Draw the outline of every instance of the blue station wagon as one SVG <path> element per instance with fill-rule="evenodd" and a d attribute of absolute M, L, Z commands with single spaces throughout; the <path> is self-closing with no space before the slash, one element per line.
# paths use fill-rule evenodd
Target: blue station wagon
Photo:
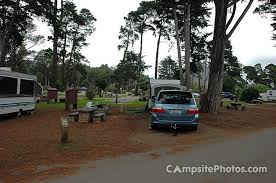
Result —
<path fill-rule="evenodd" d="M 151 129 L 155 129 L 158 127 L 170 127 L 175 129 L 182 127 L 188 127 L 194 129 L 192 130 L 197 130 L 198 123 L 199 119 L 199 111 L 195 100 L 191 92 L 176 90 L 161 90 L 155 99 L 154 104 L 151 110 L 150 123 Z"/>

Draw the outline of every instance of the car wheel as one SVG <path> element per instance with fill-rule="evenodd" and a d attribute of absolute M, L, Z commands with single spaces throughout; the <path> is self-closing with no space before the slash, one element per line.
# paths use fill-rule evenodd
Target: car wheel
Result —
<path fill-rule="evenodd" d="M 198 127 L 199 126 L 193 126 L 192 129 L 192 131 L 197 131 Z"/>
<path fill-rule="evenodd" d="M 150 126 L 150 130 L 157 130 L 158 129 L 156 125 L 152 124 Z"/>

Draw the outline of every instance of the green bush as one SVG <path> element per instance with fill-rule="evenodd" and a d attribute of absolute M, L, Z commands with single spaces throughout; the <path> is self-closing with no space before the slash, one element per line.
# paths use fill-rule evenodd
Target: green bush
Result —
<path fill-rule="evenodd" d="M 96 96 L 97 92 L 97 89 L 94 87 L 92 86 L 88 88 L 86 92 L 86 97 L 90 100 L 94 100 L 92 99 Z"/>
<path fill-rule="evenodd" d="M 239 98 L 243 101 L 250 102 L 254 99 L 257 99 L 259 96 L 259 92 L 257 88 L 253 86 L 251 86 L 246 88 L 242 91 L 241 98 Z"/>
<path fill-rule="evenodd" d="M 259 93 L 266 93 L 267 91 L 268 89 L 269 91 L 269 87 L 265 85 L 261 84 L 257 84 L 253 87 L 257 88 L 255 89 L 258 90 Z"/>

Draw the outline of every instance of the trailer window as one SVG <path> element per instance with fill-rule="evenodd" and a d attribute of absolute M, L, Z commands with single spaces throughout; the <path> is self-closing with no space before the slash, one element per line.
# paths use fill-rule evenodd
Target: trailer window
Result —
<path fill-rule="evenodd" d="M 17 80 L 16 78 L 12 78 L 8 77 L 0 76 L 0 95 L 12 95 L 17 94 Z"/>
<path fill-rule="evenodd" d="M 154 90 L 154 96 L 158 96 L 156 95 L 162 90 L 179 90 L 181 89 L 177 87 L 167 86 L 162 86 L 160 87 L 156 87 Z"/>
<path fill-rule="evenodd" d="M 33 95 L 34 93 L 34 81 L 30 80 L 25 80 L 21 79 L 20 90 L 20 94 L 27 95 Z"/>

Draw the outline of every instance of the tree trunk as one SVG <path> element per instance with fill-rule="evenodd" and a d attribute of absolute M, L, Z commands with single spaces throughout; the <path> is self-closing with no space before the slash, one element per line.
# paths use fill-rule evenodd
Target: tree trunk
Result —
<path fill-rule="evenodd" d="M 62 52 L 62 61 L 61 76 L 61 80 L 63 89 L 66 90 L 65 73 L 65 65 L 66 53 L 67 37 L 67 24 L 65 27 L 65 30 L 63 31 L 64 35 L 63 47 Z M 61 0 L 61 12 L 60 25 L 62 25 L 64 20 L 64 0 Z"/>
<path fill-rule="evenodd" d="M 62 55 L 63 53 L 62 58 L 62 68 L 61 75 L 63 88 L 66 89 L 65 86 L 66 85 L 65 78 L 65 65 L 66 51 L 67 38 L 67 34 L 65 32 L 64 39 L 63 51 Z"/>
<path fill-rule="evenodd" d="M 5 64 L 1 62 L 2 52 L 4 39 L 0 34 L 0 65 L 1 65 Z M 1 28 L 0 31 L 2 31 Z"/>
<path fill-rule="evenodd" d="M 183 72 L 182 65 L 181 50 L 180 42 L 179 31 L 178 25 L 178 21 L 176 11 L 176 7 L 175 5 L 173 9 L 174 17 L 175 26 L 176 36 L 177 45 L 178 57 L 179 69 L 180 83 L 183 87 L 184 84 Z"/>
<path fill-rule="evenodd" d="M 206 91 L 206 87 L 207 77 L 207 60 L 205 60 L 204 65 L 204 87 L 203 85 L 204 93 Z"/>
<path fill-rule="evenodd" d="M 123 57 L 123 62 L 125 59 L 128 51 L 129 43 L 127 43 L 126 49 L 125 49 Z"/>
<path fill-rule="evenodd" d="M 162 34 L 162 28 L 160 28 L 159 33 L 158 39 L 157 42 L 156 59 L 155 62 L 155 79 L 159 78 L 158 77 L 158 62 L 159 52 L 160 42 Z"/>
<path fill-rule="evenodd" d="M 220 104 L 222 88 L 223 84 L 224 68 L 224 55 L 226 40 L 226 30 L 227 10 L 228 0 L 215 0 L 215 6 L 216 10 L 215 23 L 214 31 L 213 44 L 211 54 L 211 58 L 210 71 L 208 87 L 207 93 L 205 98 L 203 99 L 202 104 L 201 111 L 203 112 L 207 112 L 212 114 L 216 114 L 218 111 Z"/>
<path fill-rule="evenodd" d="M 199 92 L 201 92 L 201 78 L 199 74 L 198 76 L 198 82 Z"/>
<path fill-rule="evenodd" d="M 1 46 L 3 48 L 0 51 L 0 64 L 1 66 L 5 66 L 6 62 L 6 57 L 8 49 L 8 45 L 11 38 L 12 33 L 15 20 L 16 16 L 17 16 L 20 3 L 20 0 L 17 0 L 15 4 L 15 5 L 12 17 L 10 21 L 10 23 L 8 27 L 6 37 L 5 35 L 4 40 Z"/>
<path fill-rule="evenodd" d="M 53 87 L 57 88 L 58 86 L 57 81 L 57 77 L 58 73 L 57 72 L 58 56 L 58 31 L 57 10 L 57 6 L 58 0 L 55 0 L 54 7 L 54 16 L 55 16 L 53 20 L 53 29 L 54 33 L 53 44 L 53 51 L 52 68 L 52 74 L 51 79 L 52 77 L 51 83 L 52 87 Z"/>
<path fill-rule="evenodd" d="M 140 42 L 140 47 L 139 60 L 140 64 L 139 62 L 139 77 L 140 75 L 141 70 L 140 66 L 141 68 L 142 58 L 143 44 L 143 38 L 144 30 L 141 30 L 140 37 L 141 35 Z"/>
<path fill-rule="evenodd" d="M 70 53 L 69 64 L 71 64 L 73 59 L 73 56 L 75 48 L 75 40 L 74 38 L 72 45 L 71 52 Z"/>
<path fill-rule="evenodd" d="M 129 44 L 130 30 L 128 32 L 127 39 L 127 43 L 125 51 L 124 50 L 123 61 L 124 61 L 128 51 Z"/>
<path fill-rule="evenodd" d="M 138 77 L 136 81 L 136 83 L 138 83 L 139 77 L 140 79 L 141 71 L 142 56 L 143 46 L 143 36 L 144 32 L 143 27 L 140 34 L 140 51 L 139 56 L 138 71 Z M 139 90 L 139 88 L 137 84 L 136 84 L 135 89 L 135 95 L 138 96 Z"/>
<path fill-rule="evenodd" d="M 187 89 L 191 89 L 191 81 L 190 64 L 190 59 L 191 55 L 190 50 L 191 52 L 190 35 L 190 31 L 191 33 L 190 26 L 190 1 L 188 1 L 185 7 L 185 20 L 184 24 L 185 32 L 185 84 L 187 88 Z"/>

